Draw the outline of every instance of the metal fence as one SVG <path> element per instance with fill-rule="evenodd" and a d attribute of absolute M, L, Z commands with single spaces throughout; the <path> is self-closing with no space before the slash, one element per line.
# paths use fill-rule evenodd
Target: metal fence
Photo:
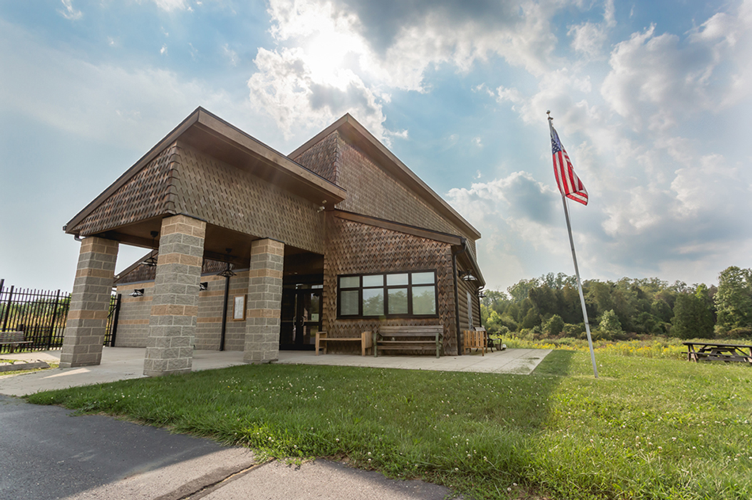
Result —
<path fill-rule="evenodd" d="M 0 331 L 23 331 L 25 340 L 33 342 L 22 349 L 31 351 L 57 349 L 62 347 L 67 316 L 70 303 L 70 292 L 16 288 L 15 286 L 4 287 L 4 279 L 0 279 Z M 109 346 L 114 345 L 117 328 L 117 320 L 120 303 L 120 296 L 113 295 L 111 299 L 106 331 L 103 345 Z M 0 345 L 0 353 L 8 352 L 11 346 L 7 345 Z"/>

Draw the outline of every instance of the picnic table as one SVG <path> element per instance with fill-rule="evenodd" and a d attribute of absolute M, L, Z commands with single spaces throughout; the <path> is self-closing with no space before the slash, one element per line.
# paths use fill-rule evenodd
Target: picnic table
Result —
<path fill-rule="evenodd" d="M 702 360 L 712 361 L 717 360 L 728 362 L 733 361 L 744 362 L 752 364 L 752 345 L 738 344 L 729 344 L 713 342 L 683 342 L 688 348 L 688 361 L 698 362 Z"/>

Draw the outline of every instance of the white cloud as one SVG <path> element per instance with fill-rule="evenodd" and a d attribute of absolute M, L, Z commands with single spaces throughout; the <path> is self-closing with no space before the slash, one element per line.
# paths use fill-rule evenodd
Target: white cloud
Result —
<path fill-rule="evenodd" d="M 238 60 L 238 56 L 236 52 L 230 49 L 228 44 L 224 44 L 222 47 L 223 53 L 224 55 L 229 61 L 232 66 L 237 66 Z"/>
<path fill-rule="evenodd" d="M 83 15 L 81 11 L 74 8 L 72 4 L 72 0 L 60 0 L 64 7 L 66 9 L 58 11 L 67 19 L 72 20 L 76 20 L 80 19 Z"/>
<path fill-rule="evenodd" d="M 497 54 L 535 74 L 542 74 L 556 42 L 548 23 L 555 9 L 545 8 L 532 1 L 502 2 L 492 7 L 492 18 L 480 12 L 472 5 L 454 2 L 419 2 L 414 5 L 400 2 L 388 5 L 352 0 L 323 1 L 319 0 L 270 0 L 268 11 L 273 21 L 271 32 L 280 47 L 273 49 L 260 49 L 255 60 L 259 71 L 250 78 L 251 102 L 274 117 L 287 136 L 293 133 L 292 128 L 319 127 L 338 114 L 349 111 L 381 138 L 391 137 L 396 133 L 385 129 L 382 107 L 389 99 L 389 89 L 425 92 L 429 90 L 424 79 L 427 71 L 442 64 L 449 64 L 461 71 L 468 71 L 477 60 L 485 61 L 491 54 Z"/>
<path fill-rule="evenodd" d="M 287 137 L 300 130 L 319 129 L 349 112 L 377 137 L 387 139 L 383 125 L 385 118 L 375 93 L 365 85 L 361 79 L 351 71 L 346 69 L 338 69 L 335 73 L 322 78 L 310 64 L 303 49 L 283 49 L 279 52 L 266 50 L 261 47 L 254 62 L 260 70 L 248 80 L 251 104 L 258 109 L 266 112 L 274 118 Z"/>
<path fill-rule="evenodd" d="M 167 53 L 167 46 L 165 43 L 161 48 L 160 50 L 160 54 L 163 55 Z"/>
<path fill-rule="evenodd" d="M 604 98 L 613 110 L 626 119 L 636 131 L 644 127 L 654 131 L 663 131 L 676 126 L 678 122 L 708 111 L 715 113 L 748 97 L 752 76 L 749 64 L 752 53 L 750 31 L 752 27 L 752 2 L 747 1 L 740 7 L 738 15 L 718 13 L 690 33 L 685 42 L 673 34 L 656 35 L 653 26 L 616 45 L 610 60 L 611 72 L 606 76 L 601 90 Z"/>
<path fill-rule="evenodd" d="M 571 26 L 567 34 L 572 37 L 572 47 L 575 51 L 580 52 L 592 58 L 599 56 L 601 54 L 603 46 L 607 39 L 607 35 L 603 27 L 599 24 L 589 22 L 585 22 L 575 26 Z"/>
<path fill-rule="evenodd" d="M 168 12 L 179 10 L 192 10 L 187 0 L 153 0 L 157 7 Z"/>
<path fill-rule="evenodd" d="M 446 196 L 451 205 L 464 215 L 483 235 L 478 248 L 480 262 L 485 263 L 484 272 L 489 288 L 498 288 L 525 278 L 565 266 L 568 246 L 564 241 L 566 234 L 559 205 L 560 195 L 551 187 L 538 182 L 528 172 L 515 172 L 507 176 L 484 183 L 473 183 L 470 188 L 454 188 Z M 544 262 L 534 260 L 542 254 L 553 256 L 554 262 L 550 258 Z"/>

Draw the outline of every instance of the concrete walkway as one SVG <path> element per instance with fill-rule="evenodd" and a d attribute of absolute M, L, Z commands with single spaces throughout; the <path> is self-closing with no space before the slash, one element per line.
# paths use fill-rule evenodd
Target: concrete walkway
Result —
<path fill-rule="evenodd" d="M 550 351 L 538 349 L 507 349 L 482 356 L 477 352 L 469 355 L 436 357 L 430 356 L 382 356 L 378 357 L 341 354 L 315 355 L 314 351 L 280 351 L 278 364 L 303 364 L 404 369 L 469 372 L 523 374 L 530 374 Z M 48 370 L 17 375 L 0 376 L 0 394 L 20 396 L 42 391 L 144 377 L 143 372 L 145 348 L 111 348 L 105 347 L 103 351 L 102 364 L 97 366 Z M 194 354 L 193 371 L 222 368 L 243 364 L 243 353 L 239 351 L 212 351 L 196 350 Z M 50 362 L 59 362 L 60 350 L 2 355 L 2 359 L 40 360 Z"/>

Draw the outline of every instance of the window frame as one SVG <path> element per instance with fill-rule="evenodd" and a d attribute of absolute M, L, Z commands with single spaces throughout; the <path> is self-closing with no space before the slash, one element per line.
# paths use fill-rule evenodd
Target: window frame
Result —
<path fill-rule="evenodd" d="M 380 318 L 395 319 L 414 319 L 429 318 L 433 319 L 439 317 L 438 274 L 436 269 L 420 269 L 414 270 L 391 272 L 348 274 L 337 275 L 336 279 L 337 313 L 337 319 L 376 319 Z M 434 286 L 434 314 L 413 314 L 413 287 L 425 287 Z M 363 315 L 363 289 L 381 289 L 383 293 L 384 315 Z M 407 288 L 407 300 L 408 312 L 404 314 L 388 314 L 389 308 L 389 289 L 403 289 Z M 351 315 L 342 315 L 341 308 L 341 295 L 343 291 L 352 291 L 357 289 L 358 295 L 358 313 Z M 433 283 L 427 283 L 412 284 L 412 273 L 432 273 L 434 278 Z M 408 274 L 408 283 L 401 285 L 388 285 L 388 275 Z M 363 280 L 364 276 L 383 276 L 383 286 L 363 286 Z M 352 287 L 344 288 L 340 287 L 340 278 L 358 277 L 358 287 Z"/>

